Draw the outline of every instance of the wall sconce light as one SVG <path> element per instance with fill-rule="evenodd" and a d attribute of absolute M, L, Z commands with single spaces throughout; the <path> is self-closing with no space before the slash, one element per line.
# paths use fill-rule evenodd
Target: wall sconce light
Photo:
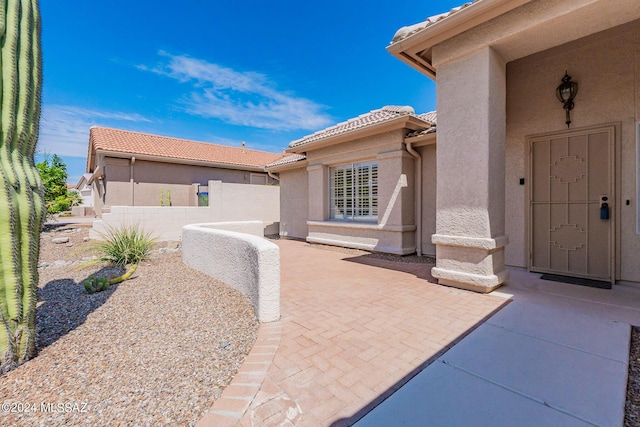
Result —
<path fill-rule="evenodd" d="M 578 84 L 571 81 L 571 77 L 565 71 L 565 75 L 562 79 L 562 83 L 557 87 L 556 92 L 557 98 L 564 104 L 564 108 L 566 112 L 566 123 L 569 128 L 571 121 L 570 116 L 570 112 L 574 107 L 574 103 L 573 101 L 578 91 Z"/>

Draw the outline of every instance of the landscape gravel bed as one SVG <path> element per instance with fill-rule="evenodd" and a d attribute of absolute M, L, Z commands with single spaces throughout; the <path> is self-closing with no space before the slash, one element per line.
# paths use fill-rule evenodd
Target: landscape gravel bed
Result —
<path fill-rule="evenodd" d="M 133 278 L 102 292 L 88 295 L 80 282 L 92 274 L 113 276 L 121 271 L 102 264 L 84 266 L 78 261 L 86 257 L 88 229 L 66 226 L 42 233 L 40 268 L 40 285 L 37 313 L 37 357 L 0 377 L 1 425 L 22 426 L 93 425 L 180 426 L 194 425 L 230 382 L 254 344 L 257 336 L 258 323 L 250 302 L 237 291 L 184 265 L 179 250 L 156 250 L 149 260 L 140 264 Z M 50 241 L 59 236 L 71 236 L 70 242 L 55 244 Z"/>

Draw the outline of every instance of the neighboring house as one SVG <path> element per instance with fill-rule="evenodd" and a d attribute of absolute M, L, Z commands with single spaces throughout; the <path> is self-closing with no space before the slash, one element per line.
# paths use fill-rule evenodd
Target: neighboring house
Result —
<path fill-rule="evenodd" d="M 73 191 L 77 192 L 82 200 L 78 206 L 73 206 L 71 209 L 73 216 L 95 216 L 95 213 L 93 209 L 93 188 L 90 182 L 93 174 L 85 173 L 80 178 L 76 185 L 73 187 Z"/>
<path fill-rule="evenodd" d="M 82 199 L 80 206 L 93 207 L 93 189 L 89 182 L 92 178 L 92 174 L 88 173 L 84 173 L 80 178 L 77 184 L 73 188 L 78 192 Z"/>
<path fill-rule="evenodd" d="M 541 272 L 609 281 L 640 282 L 640 217 L 639 196 L 640 98 L 640 0 L 478 0 L 398 31 L 388 49 L 397 58 L 437 82 L 437 108 L 438 114 L 436 228 L 432 240 L 437 250 L 437 264 L 431 274 L 444 284 L 486 292 L 498 287 L 508 277 L 507 266 Z M 579 87 L 573 104 L 558 101 L 556 92 L 566 72 Z M 310 180 L 316 166 L 310 162 Z"/>
<path fill-rule="evenodd" d="M 90 131 L 87 170 L 91 175 L 89 182 L 94 188 L 94 209 L 98 215 L 114 206 L 155 206 L 164 205 L 181 206 L 198 206 L 198 194 L 207 192 L 207 183 L 212 180 L 228 183 L 261 184 L 277 184 L 264 170 L 262 166 L 282 158 L 283 154 L 206 143 L 129 131 L 93 126 Z"/>
<path fill-rule="evenodd" d="M 305 239 L 310 242 L 328 244 L 398 254 L 423 253 L 436 254 L 429 238 L 435 231 L 435 187 L 436 183 L 435 158 L 435 113 L 416 115 L 411 107 L 387 106 L 291 142 L 287 151 L 295 155 L 273 162 L 265 167 L 269 172 L 278 172 L 280 180 L 280 232 L 282 236 Z"/>

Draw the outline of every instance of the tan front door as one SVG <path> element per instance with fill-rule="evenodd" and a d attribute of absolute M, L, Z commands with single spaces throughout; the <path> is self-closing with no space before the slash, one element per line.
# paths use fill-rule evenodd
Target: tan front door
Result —
<path fill-rule="evenodd" d="M 608 126 L 579 131 L 569 131 L 553 135 L 533 137 L 529 140 L 530 154 L 530 206 L 529 217 L 530 231 L 529 238 L 530 270 L 535 271 L 610 281 L 614 281 L 614 190 L 614 154 L 615 126 Z"/>

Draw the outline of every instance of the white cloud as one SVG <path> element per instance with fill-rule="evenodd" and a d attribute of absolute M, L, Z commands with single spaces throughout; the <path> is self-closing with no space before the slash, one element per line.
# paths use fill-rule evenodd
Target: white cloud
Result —
<path fill-rule="evenodd" d="M 140 114 L 131 114 L 119 112 L 108 112 L 98 111 L 71 106 L 57 105 L 43 105 L 40 126 L 40 131 L 37 151 L 63 156 L 78 157 L 86 157 L 88 149 L 89 131 L 90 127 L 95 125 L 110 126 L 123 122 L 151 122 Z"/>
<path fill-rule="evenodd" d="M 259 128 L 285 131 L 296 130 L 315 130 L 329 125 L 333 120 L 323 112 L 325 107 L 310 100 L 279 91 L 266 75 L 254 72 L 241 72 L 202 60 L 182 55 L 174 55 L 161 51 L 160 55 L 167 58 L 166 62 L 155 67 L 138 66 L 139 69 L 167 76 L 183 83 L 192 83 L 192 90 L 181 102 L 185 111 L 191 114 L 219 119 L 232 124 Z"/>

